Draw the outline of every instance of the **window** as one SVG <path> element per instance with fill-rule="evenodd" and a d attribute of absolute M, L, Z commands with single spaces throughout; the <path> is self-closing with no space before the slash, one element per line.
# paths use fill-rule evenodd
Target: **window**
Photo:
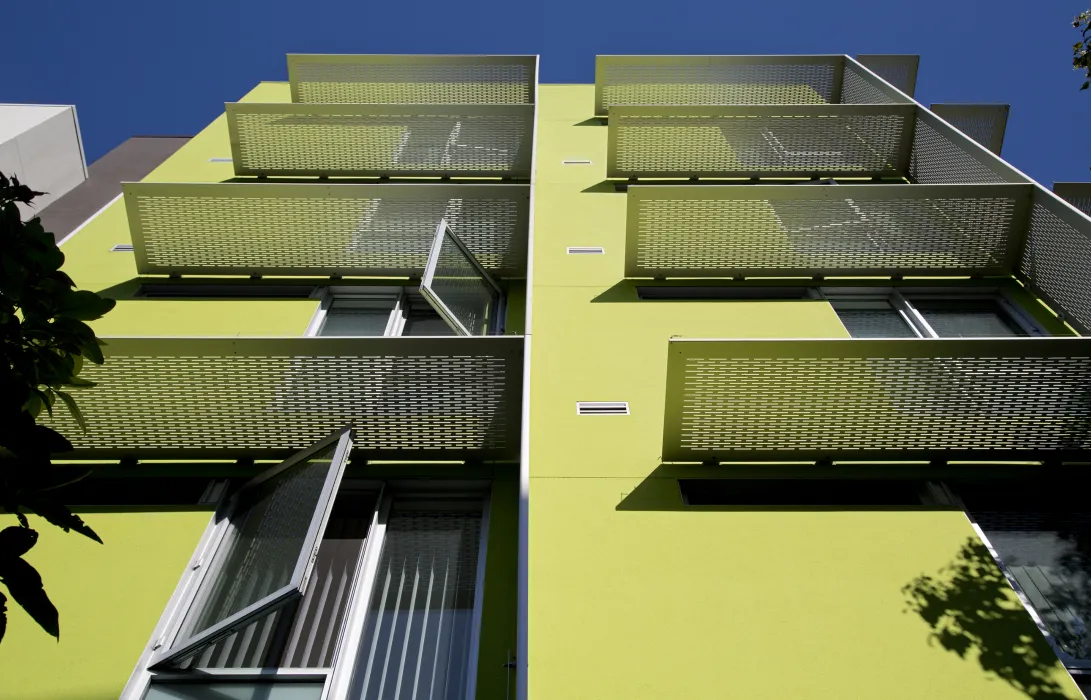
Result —
<path fill-rule="evenodd" d="M 1045 335 L 1044 331 L 1000 292 L 976 290 L 970 293 L 954 290 L 825 288 L 822 295 L 828 299 L 852 338 L 955 338 L 1010 337 Z"/>
<path fill-rule="evenodd" d="M 971 520 L 1028 609 L 1042 628 L 1061 661 L 1071 671 L 1091 671 L 1091 516 L 1087 512 L 1084 494 L 1071 483 L 1060 483 L 1039 479 L 1030 482 L 1021 480 L 955 485 L 956 490 Z"/>
<path fill-rule="evenodd" d="M 389 287 L 383 288 L 351 287 L 335 287 L 328 289 L 308 330 L 307 335 L 336 336 L 416 336 L 501 334 L 503 330 L 501 320 L 504 310 L 504 296 L 498 286 L 451 231 L 445 220 L 440 222 L 420 286 L 416 288 Z"/>
<path fill-rule="evenodd" d="M 386 482 L 343 478 L 351 444 L 350 432 L 344 430 L 267 471 L 240 488 L 220 507 L 157 629 L 156 636 L 125 690 L 124 700 L 204 700 L 211 697 L 238 700 L 317 700 L 324 695 L 357 700 L 410 697 L 455 700 L 471 699 L 476 679 L 476 658 L 488 520 L 487 489 L 478 485 L 423 481 Z"/>

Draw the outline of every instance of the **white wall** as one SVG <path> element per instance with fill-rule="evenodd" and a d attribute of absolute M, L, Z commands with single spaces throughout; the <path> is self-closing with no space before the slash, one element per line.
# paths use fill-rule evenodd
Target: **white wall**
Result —
<path fill-rule="evenodd" d="M 0 171 L 7 175 L 15 174 L 26 185 L 45 194 L 35 199 L 33 209 L 19 205 L 24 217 L 31 216 L 87 179 L 87 170 L 74 106 L 0 104 Z"/>

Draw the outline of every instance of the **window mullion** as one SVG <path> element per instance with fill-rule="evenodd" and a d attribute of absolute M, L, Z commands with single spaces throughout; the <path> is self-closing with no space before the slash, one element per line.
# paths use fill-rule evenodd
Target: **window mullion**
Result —
<path fill-rule="evenodd" d="M 333 659 L 332 669 L 321 700 L 329 700 L 348 697 L 359 650 L 362 644 L 371 594 L 375 582 L 386 533 L 386 528 L 391 508 L 392 496 L 384 484 L 378 500 L 362 555 L 353 576 L 354 583 L 350 602 Z"/>
<path fill-rule="evenodd" d="M 388 319 L 388 323 L 384 332 L 384 336 L 400 336 L 404 333 L 405 320 L 409 305 L 407 296 L 403 290 L 399 295 Z"/>
<path fill-rule="evenodd" d="M 325 288 L 321 294 L 320 298 L 320 302 L 304 334 L 306 336 L 317 336 L 324 324 L 326 316 L 332 304 L 333 296 L 329 288 Z"/>
<path fill-rule="evenodd" d="M 891 301 L 895 308 L 903 317 L 918 336 L 925 338 L 940 338 L 934 330 L 927 322 L 917 309 L 899 292 L 895 290 L 891 294 Z"/>

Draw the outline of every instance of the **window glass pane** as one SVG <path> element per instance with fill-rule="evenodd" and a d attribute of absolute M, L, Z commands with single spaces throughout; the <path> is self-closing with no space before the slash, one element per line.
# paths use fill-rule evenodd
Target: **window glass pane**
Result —
<path fill-rule="evenodd" d="M 939 337 L 1006 337 L 1027 335 L 1024 331 L 1016 325 L 996 302 L 991 300 L 910 300 Z"/>
<path fill-rule="evenodd" d="M 354 575 L 371 520 L 375 504 L 375 494 L 344 489 L 337 496 L 304 597 L 298 604 L 275 609 L 228 636 L 201 649 L 177 666 L 182 669 L 208 669 L 273 667 L 288 668 L 327 668 L 332 666 L 334 650 L 349 601 Z"/>
<path fill-rule="evenodd" d="M 362 700 L 425 698 L 432 700 L 463 700 L 466 687 L 481 527 L 481 512 L 479 503 L 471 510 L 439 504 L 395 500 L 389 517 L 384 545 L 369 606 L 363 640 L 356 662 L 351 699 Z"/>
<path fill-rule="evenodd" d="M 1091 659 L 1091 550 L 1091 516 L 1081 513 L 1060 513 L 973 511 L 975 519 L 1063 651 L 1077 658 Z"/>
<path fill-rule="evenodd" d="M 324 685 L 321 681 L 282 681 L 205 682 L 197 683 L 156 683 L 150 686 L 148 693 L 144 696 L 146 700 L 320 700 Z"/>
<path fill-rule="evenodd" d="M 391 314 L 396 303 L 396 299 L 367 299 L 335 298 L 330 306 L 318 336 L 383 336 Z"/>
<path fill-rule="evenodd" d="M 422 290 L 428 289 L 473 336 L 487 334 L 496 300 L 495 291 L 450 236 L 445 235 L 441 242 L 436 266 L 428 287 L 422 286 Z"/>
<path fill-rule="evenodd" d="M 842 323 L 853 338 L 916 338 L 916 334 L 895 309 L 885 302 L 855 304 L 851 302 L 835 303 L 834 308 Z"/>
<path fill-rule="evenodd" d="M 1091 514 L 1087 513 L 1085 493 L 1071 480 L 1018 480 L 957 484 L 955 490 L 1035 610 L 1061 650 L 1078 659 L 1091 659 Z"/>
<path fill-rule="evenodd" d="M 178 639 L 183 640 L 200 633 L 289 585 L 306 545 L 307 534 L 316 513 L 337 446 L 333 444 L 297 463 L 240 495 L 240 501 L 231 516 L 231 525 L 212 562 L 192 607 L 186 617 Z"/>
<path fill-rule="evenodd" d="M 405 336 L 454 336 L 455 332 L 423 298 L 410 296 L 407 300 L 409 307 L 405 315 L 405 322 L 402 333 Z"/>

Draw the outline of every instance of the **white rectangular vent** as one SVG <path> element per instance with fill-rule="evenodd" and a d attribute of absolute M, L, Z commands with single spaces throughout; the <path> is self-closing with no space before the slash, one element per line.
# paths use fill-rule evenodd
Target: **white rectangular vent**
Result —
<path fill-rule="evenodd" d="M 111 248 L 111 252 L 134 252 L 134 244 L 116 244 Z"/>
<path fill-rule="evenodd" d="M 229 163 L 233 162 L 233 157 L 211 157 L 208 162 L 213 163 Z"/>
<path fill-rule="evenodd" d="M 568 159 L 566 160 L 562 160 L 562 164 L 567 165 L 591 165 L 592 161 L 588 159 Z"/>
<path fill-rule="evenodd" d="M 604 254 L 605 252 L 604 247 L 598 246 L 577 246 L 573 247 L 567 247 L 567 254 Z"/>
<path fill-rule="evenodd" d="M 577 402 L 577 415 L 630 415 L 628 402 L 595 402 Z"/>

